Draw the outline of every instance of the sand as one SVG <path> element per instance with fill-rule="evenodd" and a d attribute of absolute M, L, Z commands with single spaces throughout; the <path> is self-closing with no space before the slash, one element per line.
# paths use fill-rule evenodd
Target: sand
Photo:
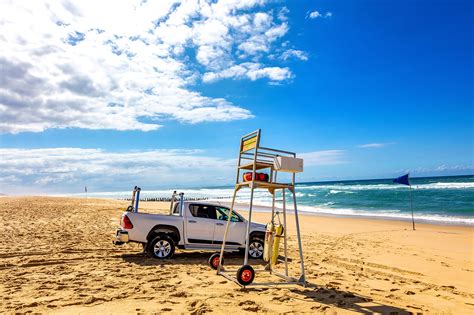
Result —
<path fill-rule="evenodd" d="M 244 289 L 216 274 L 207 266 L 208 252 L 178 250 L 173 260 L 161 261 L 146 257 L 137 243 L 114 247 L 112 242 L 125 202 L 111 200 L 40 197 L 1 197 L 0 202 L 1 241 L 0 248 L 0 312 L 5 313 L 113 313 L 235 313 L 257 312 L 266 313 L 326 313 L 330 314 L 367 313 L 404 314 L 410 313 L 474 314 L 474 229 L 470 227 L 442 226 L 418 224 L 415 232 L 407 222 L 307 216 L 301 216 L 301 223 L 308 287 L 293 286 Z M 294 226 L 289 225 L 291 273 L 297 275 L 299 266 Z M 163 203 L 142 203 L 142 208 L 152 212 L 163 212 L 167 205 Z M 241 264 L 242 257 L 226 258 L 226 265 Z M 256 213 L 256 220 L 265 224 L 269 219 L 268 214 Z M 288 221 L 293 223 L 295 217 L 289 216 Z M 257 279 L 265 278 L 257 273 Z"/>

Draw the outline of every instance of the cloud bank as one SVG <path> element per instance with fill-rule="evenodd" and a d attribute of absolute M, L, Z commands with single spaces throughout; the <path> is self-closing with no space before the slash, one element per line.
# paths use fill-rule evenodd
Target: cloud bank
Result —
<path fill-rule="evenodd" d="M 268 63 L 282 59 L 269 60 L 266 55 L 280 51 L 281 40 L 289 30 L 286 7 L 279 10 L 268 9 L 266 0 L 177 1 L 173 0 L 85 1 L 1 1 L 0 6 L 2 31 L 0 37 L 0 133 L 39 132 L 51 128 L 75 128 L 149 131 L 159 129 L 167 119 L 187 123 L 196 123 L 212 121 L 225 121 L 252 118 L 251 112 L 222 98 L 206 96 L 196 90 L 196 85 L 226 79 L 267 80 L 271 83 L 283 82 L 294 77 L 290 68 Z M 305 53 L 295 50 L 287 54 L 305 60 Z"/>
<path fill-rule="evenodd" d="M 202 186 L 203 180 L 210 180 L 215 185 L 224 185 L 231 184 L 234 179 L 236 160 L 211 156 L 204 151 L 193 149 L 156 150 L 115 152 L 97 149 L 71 148 L 11 149 L 0 149 L 0 193 L 11 193 L 24 194 L 28 193 L 67 192 L 82 192 L 86 184 L 93 191 L 110 191 L 127 189 L 139 184 L 143 187 L 158 187 L 178 185 L 188 187 L 195 185 Z M 304 153 L 297 155 L 305 159 L 305 167 L 340 164 L 344 162 L 343 158 L 345 152 L 341 150 L 327 150 Z M 26 192 L 24 186 L 29 188 Z"/>
<path fill-rule="evenodd" d="M 49 148 L 47 149 L 0 149 L 0 186 L 4 192 L 22 193 L 21 187 L 30 187 L 32 192 L 44 192 L 51 191 L 55 192 L 74 191 L 78 192 L 83 191 L 84 185 L 97 189 L 123 189 L 139 184 L 145 186 L 159 186 L 180 183 L 188 185 L 202 181 L 207 171 L 212 170 L 213 176 L 226 174 L 235 167 L 234 161 L 207 156 L 200 150 L 154 150 L 144 151 L 110 152 L 99 149 L 67 148 Z"/>

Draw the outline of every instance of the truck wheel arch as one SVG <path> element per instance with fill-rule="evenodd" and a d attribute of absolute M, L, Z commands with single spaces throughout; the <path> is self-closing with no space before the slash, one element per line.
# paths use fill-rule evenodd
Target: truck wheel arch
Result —
<path fill-rule="evenodd" d="M 153 239 L 159 234 L 163 233 L 168 235 L 172 238 L 176 245 L 178 245 L 179 241 L 181 240 L 179 231 L 177 227 L 170 225 L 159 224 L 159 225 L 154 226 L 150 231 L 147 236 L 147 242 L 149 242 Z"/>
<path fill-rule="evenodd" d="M 265 232 L 257 231 L 253 231 L 255 232 L 250 233 L 250 235 L 249 239 L 256 238 L 260 238 L 258 239 L 264 240 L 265 238 Z"/>

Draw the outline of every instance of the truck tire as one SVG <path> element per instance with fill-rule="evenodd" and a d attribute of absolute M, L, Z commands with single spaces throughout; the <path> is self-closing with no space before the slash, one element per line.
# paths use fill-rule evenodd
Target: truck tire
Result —
<path fill-rule="evenodd" d="M 249 256 L 254 259 L 262 259 L 264 252 L 264 240 L 258 237 L 254 237 L 250 239 L 249 248 Z"/>
<path fill-rule="evenodd" d="M 157 259 L 165 259 L 170 258 L 174 255 L 175 249 L 175 245 L 173 240 L 168 236 L 164 234 L 158 234 L 155 238 L 148 243 L 147 252 L 150 257 Z"/>

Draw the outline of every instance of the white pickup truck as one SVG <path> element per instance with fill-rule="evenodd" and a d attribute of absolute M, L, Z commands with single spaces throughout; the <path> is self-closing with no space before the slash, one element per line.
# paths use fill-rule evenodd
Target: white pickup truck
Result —
<path fill-rule="evenodd" d="M 139 212 L 132 206 L 121 216 L 121 228 L 117 231 L 114 243 L 118 245 L 129 242 L 135 242 L 142 243 L 149 256 L 159 259 L 172 258 L 176 248 L 195 250 L 220 250 L 230 209 L 217 203 L 193 201 L 185 201 L 182 197 L 180 202 L 173 204 L 169 215 L 150 214 Z M 247 220 L 233 210 L 225 248 L 226 251 L 242 251 L 245 247 L 246 230 Z M 260 259 L 263 255 L 264 245 L 265 225 L 257 223 L 251 223 L 249 234 L 249 254 L 251 258 Z"/>

